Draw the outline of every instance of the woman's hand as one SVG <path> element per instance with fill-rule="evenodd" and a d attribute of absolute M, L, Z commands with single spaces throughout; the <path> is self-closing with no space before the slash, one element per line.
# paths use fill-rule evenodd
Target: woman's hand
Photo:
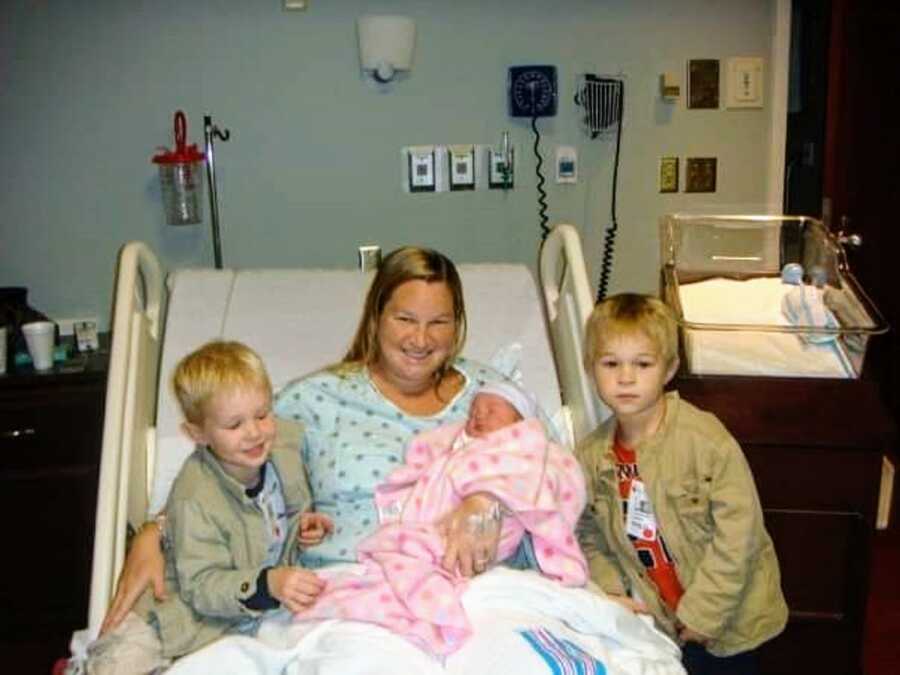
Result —
<path fill-rule="evenodd" d="M 104 619 L 100 631 L 100 636 L 116 627 L 133 607 L 148 585 L 152 584 L 155 598 L 161 601 L 166 598 L 164 580 L 165 562 L 160 545 L 160 531 L 155 523 L 149 523 L 140 529 L 134 537 L 116 586 L 116 593 Z"/>
<path fill-rule="evenodd" d="M 302 547 L 307 547 L 314 546 L 320 543 L 332 532 L 334 528 L 332 520 L 325 514 L 313 512 L 307 512 L 300 515 L 300 525 L 298 533 L 298 541 Z"/>
<path fill-rule="evenodd" d="M 267 573 L 267 582 L 270 594 L 275 598 L 286 608 L 295 614 L 312 606 L 325 586 L 325 582 L 318 577 L 314 572 L 300 567 L 294 567 L 284 566 L 270 569 Z"/>
<path fill-rule="evenodd" d="M 492 496 L 485 494 L 475 494 L 465 498 L 455 510 L 447 514 L 437 523 L 445 538 L 445 554 L 442 561 L 442 567 L 450 573 L 457 568 L 463 576 L 470 577 L 486 570 L 495 559 L 501 530 L 501 520 L 498 502 Z"/>

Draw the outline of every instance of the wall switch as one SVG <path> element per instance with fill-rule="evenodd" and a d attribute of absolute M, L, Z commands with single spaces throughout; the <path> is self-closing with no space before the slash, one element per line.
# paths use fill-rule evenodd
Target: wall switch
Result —
<path fill-rule="evenodd" d="M 447 149 L 449 174 L 449 190 L 454 191 L 475 189 L 475 154 L 473 145 L 448 145 Z"/>
<path fill-rule="evenodd" d="M 557 146 L 556 151 L 556 182 L 560 184 L 572 184 L 577 183 L 577 152 L 575 148 L 571 146 Z"/>
<path fill-rule="evenodd" d="M 358 247 L 358 264 L 360 271 L 365 272 L 374 271 L 380 266 L 381 260 L 381 250 L 379 245 L 363 245 Z"/>
<path fill-rule="evenodd" d="M 716 192 L 717 176 L 717 160 L 714 156 L 704 158 L 687 158 L 685 172 L 686 176 L 685 183 L 685 192 L 697 193 Z"/>
<path fill-rule="evenodd" d="M 763 59 L 759 57 L 735 57 L 727 60 L 726 69 L 726 107 L 731 109 L 738 108 L 763 108 Z"/>
<path fill-rule="evenodd" d="M 661 157 L 659 161 L 659 193 L 677 193 L 679 189 L 679 159 L 676 155 L 675 156 Z"/>

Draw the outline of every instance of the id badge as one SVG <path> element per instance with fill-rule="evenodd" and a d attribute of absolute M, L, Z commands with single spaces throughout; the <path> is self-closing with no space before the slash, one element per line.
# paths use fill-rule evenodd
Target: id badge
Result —
<path fill-rule="evenodd" d="M 643 482 L 635 479 L 631 484 L 631 488 L 628 500 L 628 512 L 626 520 L 626 534 L 647 541 L 654 541 L 657 536 L 657 524 L 653 509 Z"/>

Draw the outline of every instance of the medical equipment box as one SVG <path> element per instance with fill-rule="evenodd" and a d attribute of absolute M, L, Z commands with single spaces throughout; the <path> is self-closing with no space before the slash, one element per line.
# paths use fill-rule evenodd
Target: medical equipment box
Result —
<path fill-rule="evenodd" d="M 850 271 L 844 245 L 860 243 L 857 237 L 831 233 L 821 221 L 803 216 L 765 215 L 694 215 L 672 214 L 660 219 L 661 298 L 673 309 L 680 328 L 682 368 L 692 374 L 859 378 L 870 338 L 889 329 L 885 321 Z"/>

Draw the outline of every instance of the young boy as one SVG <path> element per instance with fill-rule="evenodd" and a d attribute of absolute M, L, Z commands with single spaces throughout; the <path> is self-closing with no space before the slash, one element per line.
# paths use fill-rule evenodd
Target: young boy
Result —
<path fill-rule="evenodd" d="M 579 523 L 579 539 L 589 560 L 592 578 L 607 594 L 630 597 L 623 602 L 653 615 L 660 627 L 682 643 L 684 664 L 689 673 L 757 673 L 756 648 L 784 630 L 787 614 L 774 547 L 764 527 L 761 508 L 752 475 L 739 446 L 718 419 L 663 389 L 678 369 L 676 322 L 669 308 L 657 299 L 633 293 L 610 297 L 595 308 L 587 323 L 584 366 L 593 377 L 597 392 L 614 415 L 580 443 L 575 452 L 584 469 L 588 487 L 588 506 Z"/>
<path fill-rule="evenodd" d="M 87 673 L 148 673 L 171 664 L 171 660 L 195 650 L 228 632 L 254 634 L 263 611 L 281 606 L 296 612 L 313 604 L 324 584 L 313 572 L 291 565 L 296 549 L 295 540 L 306 547 L 319 543 L 333 526 L 326 515 L 306 512 L 312 502 L 299 454 L 299 430 L 295 425 L 276 421 L 272 412 L 272 387 L 259 355 L 238 342 L 211 342 L 185 357 L 177 366 L 173 378 L 174 390 L 185 418 L 182 430 L 200 446 L 184 463 L 174 483 L 167 502 L 164 530 L 168 598 L 157 602 L 148 591 L 135 609 L 118 628 L 103 636 L 88 649 Z"/>
<path fill-rule="evenodd" d="M 446 552 L 441 520 L 467 496 L 478 493 L 491 496 L 497 505 L 492 517 L 471 516 L 465 527 L 476 543 L 476 572 L 484 571 L 490 560 L 510 557 L 527 531 L 531 535 L 537 564 L 544 575 L 571 586 L 581 586 L 587 581 L 587 564 L 573 533 L 584 504 L 585 490 L 581 469 L 571 453 L 548 439 L 533 397 L 509 382 L 486 383 L 473 398 L 467 420 L 442 426 L 416 435 L 407 449 L 405 461 L 376 488 L 375 499 L 381 524 L 378 530 L 359 544 L 357 551 L 364 571 L 332 575 L 315 606 L 297 616 L 301 620 L 337 617 L 378 623 L 406 637 L 436 656 L 444 657 L 461 647 L 471 630 L 460 598 L 469 581 L 459 572 L 448 572 L 441 563 Z"/>

